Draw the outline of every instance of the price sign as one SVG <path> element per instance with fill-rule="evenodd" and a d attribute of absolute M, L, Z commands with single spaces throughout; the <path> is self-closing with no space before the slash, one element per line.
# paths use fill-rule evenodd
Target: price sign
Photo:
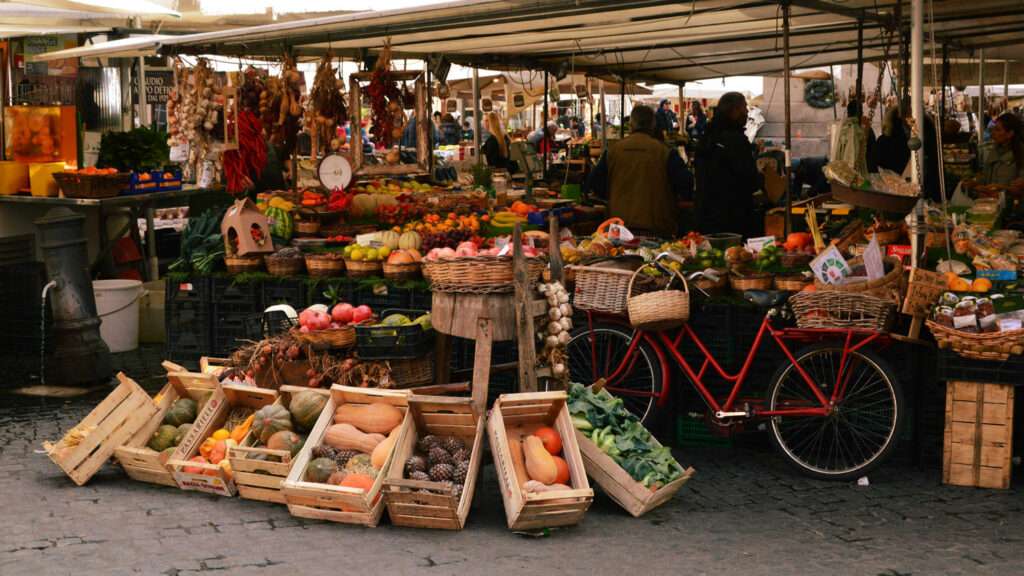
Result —
<path fill-rule="evenodd" d="M 841 284 L 847 276 L 851 275 L 851 270 L 848 263 L 839 251 L 834 245 L 830 245 L 827 249 L 820 254 L 811 262 L 810 266 L 813 272 L 819 281 L 827 284 L 834 285 Z"/>

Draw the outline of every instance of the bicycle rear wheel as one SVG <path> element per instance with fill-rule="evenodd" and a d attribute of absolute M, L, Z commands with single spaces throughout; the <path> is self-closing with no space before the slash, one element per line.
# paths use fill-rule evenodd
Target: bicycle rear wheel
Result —
<path fill-rule="evenodd" d="M 607 383 L 606 390 L 622 399 L 625 407 L 638 417 L 649 428 L 653 426 L 660 416 L 657 403 L 667 392 L 663 387 L 664 367 L 653 346 L 643 340 L 639 342 L 633 354 L 626 358 L 633 336 L 632 329 L 612 324 L 593 324 L 592 330 L 586 326 L 575 328 L 566 349 L 570 374 L 573 381 L 590 384 L 601 378 L 616 377 Z"/>
<path fill-rule="evenodd" d="M 775 416 L 770 419 L 770 430 L 774 445 L 795 466 L 805 474 L 816 478 L 846 480 L 860 477 L 884 461 L 894 450 L 903 416 L 903 396 L 897 380 L 890 367 L 874 352 L 864 349 L 848 354 L 843 373 L 844 393 L 828 416 Z M 843 351 L 842 345 L 823 343 L 799 351 L 795 356 L 797 362 L 826 397 L 830 398 L 838 380 Z M 778 370 L 769 387 L 768 410 L 821 406 L 813 392 L 792 363 L 787 363 Z"/>

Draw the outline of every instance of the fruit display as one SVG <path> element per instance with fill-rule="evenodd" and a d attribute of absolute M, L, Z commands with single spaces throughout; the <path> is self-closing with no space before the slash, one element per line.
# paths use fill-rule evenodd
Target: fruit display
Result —
<path fill-rule="evenodd" d="M 304 475 L 305 481 L 357 488 L 369 492 L 376 478 L 386 464 L 399 435 L 404 414 L 399 408 L 385 402 L 373 402 L 366 404 L 345 403 L 336 408 L 333 419 L 334 424 L 327 428 L 321 443 L 311 450 L 311 458 Z"/>
<path fill-rule="evenodd" d="M 630 411 L 625 408 L 622 399 L 613 396 L 603 389 L 597 392 L 578 383 L 570 385 L 568 407 L 575 428 L 588 438 L 603 452 L 609 456 L 635 480 L 653 492 L 684 474 L 684 470 L 674 458 L 669 448 L 660 445 L 651 434 Z"/>
<path fill-rule="evenodd" d="M 412 480 L 441 483 L 437 488 L 420 488 L 416 491 L 423 493 L 450 493 L 457 499 L 461 498 L 469 470 L 471 453 L 470 446 L 461 438 L 454 436 L 442 436 L 427 434 L 418 438 L 413 455 L 406 460 L 403 466 L 403 477 Z"/>
<path fill-rule="evenodd" d="M 354 244 L 350 244 L 344 247 L 342 254 L 346 260 L 358 262 L 382 262 L 388 259 L 391 252 L 391 248 L 384 246 L 375 247 L 366 245 Z"/>
<path fill-rule="evenodd" d="M 314 332 L 322 330 L 335 329 L 346 327 L 350 325 L 359 324 L 371 319 L 373 315 L 372 309 L 367 305 L 354 306 L 343 302 L 335 305 L 330 309 L 323 305 L 313 305 L 299 313 L 299 331 L 305 333 Z M 290 348 L 288 354 L 292 354 Z"/>
<path fill-rule="evenodd" d="M 548 426 L 536 427 L 530 434 L 508 431 L 508 441 L 514 473 L 521 489 L 530 493 L 538 493 L 559 490 L 570 490 L 572 479 L 568 465 L 562 455 L 562 439 L 557 430 Z"/>
<path fill-rule="evenodd" d="M 223 425 L 207 436 L 199 446 L 198 453 L 190 458 L 189 462 L 196 464 L 212 464 L 218 466 L 220 472 L 227 479 L 231 479 L 234 475 L 227 457 L 230 447 L 238 446 L 254 426 L 256 421 L 256 411 L 247 406 L 233 406 L 228 413 Z M 180 470 L 187 474 L 214 476 L 219 472 L 211 469 L 194 466 L 185 466 Z"/>

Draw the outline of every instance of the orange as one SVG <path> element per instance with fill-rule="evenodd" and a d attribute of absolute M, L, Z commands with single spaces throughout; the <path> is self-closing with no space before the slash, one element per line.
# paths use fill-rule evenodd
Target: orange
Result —
<path fill-rule="evenodd" d="M 950 287 L 951 290 L 959 292 L 967 291 L 971 291 L 971 283 L 966 280 L 967 279 L 958 278 Z"/>
<path fill-rule="evenodd" d="M 988 292 L 992 287 L 992 283 L 988 278 L 979 277 L 974 280 L 971 285 L 971 290 L 975 292 Z"/>

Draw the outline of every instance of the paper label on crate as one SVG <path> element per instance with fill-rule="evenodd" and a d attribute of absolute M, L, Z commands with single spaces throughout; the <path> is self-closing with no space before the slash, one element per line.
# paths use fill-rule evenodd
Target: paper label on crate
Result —
<path fill-rule="evenodd" d="M 830 245 L 811 262 L 810 266 L 817 279 L 824 283 L 833 285 L 842 283 L 846 277 L 851 274 L 851 270 L 847 262 L 835 245 Z"/>
<path fill-rule="evenodd" d="M 608 229 L 607 237 L 612 240 L 617 240 L 624 243 L 632 241 L 634 236 L 629 229 L 624 226 L 617 224 L 611 224 Z"/>
<path fill-rule="evenodd" d="M 865 250 L 862 257 L 865 266 L 868 279 L 872 280 L 881 279 L 884 275 L 884 266 L 880 247 L 874 235 Z"/>
<path fill-rule="evenodd" d="M 755 253 L 759 252 L 764 248 L 768 246 L 772 246 L 776 244 L 776 240 L 774 236 L 765 236 L 763 237 L 751 238 L 747 240 L 746 245 L 747 249 Z"/>
<path fill-rule="evenodd" d="M 200 188 L 210 188 L 214 182 L 216 171 L 213 162 L 207 161 L 202 164 L 202 165 L 197 183 Z"/>
<path fill-rule="evenodd" d="M 954 316 L 954 328 L 958 330 L 968 327 L 977 327 L 977 317 L 973 314 L 968 315 Z"/>
<path fill-rule="evenodd" d="M 375 284 L 372 289 L 373 294 L 376 296 L 388 296 L 388 286 L 383 283 L 380 284 Z"/>
<path fill-rule="evenodd" d="M 169 160 L 172 162 L 176 162 L 183 163 L 188 161 L 189 149 L 188 144 L 177 144 L 170 147 L 169 154 Z"/>
<path fill-rule="evenodd" d="M 1024 324 L 1020 319 L 1012 318 L 1003 318 L 997 320 L 997 325 L 1000 331 L 1020 330 Z"/>
<path fill-rule="evenodd" d="M 178 287 L 179 291 L 192 291 L 194 288 L 192 283 L 191 283 L 185 282 L 187 283 L 180 283 Z"/>

